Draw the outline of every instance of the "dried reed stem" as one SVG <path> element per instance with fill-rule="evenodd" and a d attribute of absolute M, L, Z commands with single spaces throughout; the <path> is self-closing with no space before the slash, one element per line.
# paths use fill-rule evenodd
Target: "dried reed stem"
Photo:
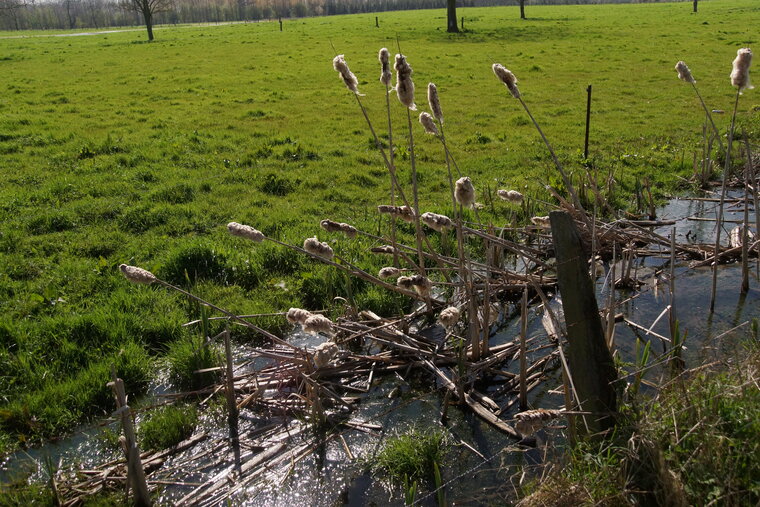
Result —
<path fill-rule="evenodd" d="M 741 289 L 740 290 L 741 294 L 746 294 L 749 290 L 749 251 L 748 247 L 749 237 L 749 214 L 748 210 L 749 202 L 749 179 L 750 167 L 748 164 L 744 170 L 744 202 L 743 219 L 741 239 L 742 253 L 741 261 L 742 277 Z M 743 136 L 746 145 L 747 142 L 746 131 Z M 751 165 L 751 156 L 750 163 Z"/>
<path fill-rule="evenodd" d="M 391 87 L 385 85 L 386 109 L 388 129 L 389 147 L 389 162 L 391 167 L 393 167 L 393 173 L 395 173 L 395 160 L 393 140 L 393 135 L 390 100 Z M 396 250 L 396 218 L 391 214 L 391 233 L 390 237 L 391 243 Z M 391 206 L 395 206 L 395 187 L 393 178 L 390 178 L 390 192 Z M 394 267 L 399 267 L 398 253 L 394 251 L 393 259 Z"/>
<path fill-rule="evenodd" d="M 716 137 L 718 139 L 721 150 L 723 147 L 722 140 L 719 132 L 714 122 L 710 111 L 707 107 L 700 93 L 699 92 L 695 82 L 690 82 L 696 94 L 699 99 L 701 104 L 712 127 Z"/>
<path fill-rule="evenodd" d="M 521 304 L 521 316 L 520 339 L 520 377 L 519 396 L 520 410 L 527 410 L 528 406 L 527 401 L 527 365 L 526 350 L 527 328 L 527 320 L 528 292 L 527 287 L 523 292 Z"/>
<path fill-rule="evenodd" d="M 711 295 L 710 312 L 713 313 L 715 305 L 717 286 L 717 276 L 721 233 L 727 180 L 730 169 L 731 154 L 737 109 L 740 95 L 740 88 L 738 88 L 736 94 L 732 117 L 731 126 L 729 131 L 724 171 L 722 179 L 722 187 L 717 222 L 716 238 L 714 248 L 714 258 Z"/>
<path fill-rule="evenodd" d="M 751 148 L 747 136 L 744 136 L 745 149 L 748 160 L 747 165 L 748 163 L 749 178 L 752 186 L 754 207 L 755 211 L 755 225 L 757 236 L 760 236 L 760 209 L 758 195 L 758 189 L 757 187 L 758 183 L 753 162 Z M 760 251 L 758 251 L 757 262 L 757 277 L 760 278 Z"/>

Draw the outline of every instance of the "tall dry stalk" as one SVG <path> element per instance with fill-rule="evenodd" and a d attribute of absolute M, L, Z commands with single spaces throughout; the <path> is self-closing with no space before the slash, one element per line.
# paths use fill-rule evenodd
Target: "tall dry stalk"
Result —
<path fill-rule="evenodd" d="M 725 164 L 722 179 L 722 184 L 720 200 L 717 219 L 717 224 L 716 237 L 714 247 L 714 256 L 710 308 L 710 313 L 714 312 L 717 288 L 717 274 L 719 263 L 719 255 L 722 226 L 726 189 L 728 174 L 730 170 L 731 154 L 736 116 L 742 87 L 737 87 L 730 129 L 728 135 L 728 139 L 725 160 Z"/>

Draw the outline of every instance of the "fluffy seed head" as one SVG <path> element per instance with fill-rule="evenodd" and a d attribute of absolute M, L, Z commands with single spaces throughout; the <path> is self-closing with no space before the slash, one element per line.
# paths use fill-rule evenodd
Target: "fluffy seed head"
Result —
<path fill-rule="evenodd" d="M 439 232 L 447 229 L 453 227 L 453 223 L 450 218 L 444 215 L 437 214 L 429 212 L 427 212 L 421 215 L 421 221 L 431 228 Z"/>
<path fill-rule="evenodd" d="M 370 250 L 372 253 L 385 254 L 393 255 L 396 251 L 393 246 L 389 245 L 381 245 L 383 246 L 374 247 Z"/>
<path fill-rule="evenodd" d="M 414 286 L 412 282 L 412 277 L 406 276 L 400 276 L 397 280 L 397 286 L 407 290 L 413 290 Z"/>
<path fill-rule="evenodd" d="M 442 124 L 444 123 L 444 119 L 441 107 L 436 85 L 432 83 L 428 83 L 428 100 L 430 108 L 434 117 Z"/>
<path fill-rule="evenodd" d="M 131 266 L 124 264 L 120 264 L 119 268 L 125 277 L 130 281 L 134 283 L 145 284 L 151 284 L 157 281 L 157 278 L 150 272 L 144 269 L 135 266 Z"/>
<path fill-rule="evenodd" d="M 228 230 L 231 235 L 240 237 L 256 242 L 261 242 L 265 239 L 265 235 L 260 231 L 250 226 L 241 224 L 234 222 L 230 222 L 227 226 Z"/>
<path fill-rule="evenodd" d="M 751 85 L 749 71 L 751 64 L 752 56 L 752 52 L 750 48 L 742 48 L 737 51 L 737 56 L 733 62 L 733 69 L 730 76 L 732 85 L 741 90 L 755 88 Z"/>
<path fill-rule="evenodd" d="M 418 274 L 410 277 L 410 283 L 414 289 L 419 295 L 424 296 L 428 296 L 432 285 L 429 279 L 423 276 Z"/>
<path fill-rule="evenodd" d="M 303 324 L 303 328 L 306 333 L 313 334 L 323 333 L 328 335 L 332 333 L 332 322 L 326 317 L 320 314 L 313 314 L 304 320 Z"/>
<path fill-rule="evenodd" d="M 327 341 L 317 346 L 313 354 L 313 359 L 317 368 L 322 368 L 326 367 L 339 351 L 338 345 L 331 341 Z"/>
<path fill-rule="evenodd" d="M 688 83 L 697 83 L 693 77 L 689 68 L 684 61 L 678 61 L 675 68 L 678 74 L 678 78 Z"/>
<path fill-rule="evenodd" d="M 287 313 L 286 317 L 289 323 L 294 324 L 299 324 L 303 325 L 306 320 L 313 314 L 306 310 L 298 308 L 290 308 Z"/>
<path fill-rule="evenodd" d="M 439 133 L 438 129 L 433 118 L 430 114 L 426 112 L 422 112 L 419 117 L 419 121 L 422 125 L 426 133 L 434 135 L 438 135 Z"/>
<path fill-rule="evenodd" d="M 384 279 L 395 277 L 400 274 L 400 270 L 395 267 L 385 267 L 380 270 L 378 274 L 379 278 Z"/>
<path fill-rule="evenodd" d="M 416 110 L 416 106 L 414 103 L 414 84 L 411 78 L 412 73 L 412 69 L 407 62 L 405 56 L 398 53 L 395 57 L 395 63 L 394 67 L 397 73 L 397 80 L 396 89 L 398 98 L 402 104 L 411 110 Z"/>
<path fill-rule="evenodd" d="M 520 192 L 513 190 L 508 190 L 498 189 L 497 194 L 502 200 L 518 204 L 523 202 L 524 196 Z"/>
<path fill-rule="evenodd" d="M 324 258 L 328 260 L 332 259 L 334 255 L 333 249 L 326 243 L 320 241 L 315 237 L 305 239 L 303 246 L 303 249 L 310 254 Z"/>
<path fill-rule="evenodd" d="M 405 221 L 410 223 L 414 222 L 415 216 L 414 210 L 408 206 L 401 206 L 379 205 L 377 210 L 381 213 L 385 213 L 390 214 L 395 218 L 399 218 Z"/>
<path fill-rule="evenodd" d="M 517 83 L 517 79 L 513 73 L 507 69 L 501 64 L 495 63 L 492 67 L 494 73 L 507 87 L 514 98 L 520 98 L 521 94 L 516 84 Z"/>
<path fill-rule="evenodd" d="M 356 94 L 358 94 L 358 82 L 356 77 L 350 70 L 345 60 L 344 55 L 337 55 L 333 60 L 334 69 L 339 72 L 340 76 L 347 88 Z"/>
<path fill-rule="evenodd" d="M 465 207 L 472 207 L 475 203 L 475 189 L 470 178 L 468 177 L 462 177 L 456 181 L 455 192 L 455 200 L 461 205 Z"/>
<path fill-rule="evenodd" d="M 515 427 L 519 433 L 526 436 L 534 433 L 544 426 L 544 423 L 552 419 L 559 418 L 562 414 L 561 410 L 541 409 L 523 411 L 515 415 L 516 423 Z"/>
<path fill-rule="evenodd" d="M 542 228 L 550 228 L 551 226 L 550 217 L 548 216 L 535 216 L 531 218 L 531 222 L 535 225 Z"/>
<path fill-rule="evenodd" d="M 328 232 L 340 232 L 345 234 L 348 238 L 352 239 L 356 237 L 358 233 L 357 229 L 349 224 L 344 223 L 340 223 L 327 219 L 325 219 L 320 222 L 321 227 Z"/>
<path fill-rule="evenodd" d="M 390 55 L 388 49 L 382 48 L 379 52 L 378 58 L 380 62 L 382 67 L 380 79 L 380 82 L 386 86 L 390 86 L 391 82 L 392 76 L 390 69 L 389 60 Z"/>
<path fill-rule="evenodd" d="M 439 315 L 438 320 L 445 328 L 449 329 L 453 327 L 458 321 L 460 317 L 460 311 L 455 307 L 451 306 L 444 309 Z"/>

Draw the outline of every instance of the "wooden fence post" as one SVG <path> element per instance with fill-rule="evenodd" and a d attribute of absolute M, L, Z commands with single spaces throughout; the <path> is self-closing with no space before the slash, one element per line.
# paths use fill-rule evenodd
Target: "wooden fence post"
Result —
<path fill-rule="evenodd" d="M 618 378 L 612 356 L 606 343 L 592 281 L 589 274 L 588 260 L 583 250 L 579 232 L 571 216 L 565 211 L 552 211 L 550 215 L 553 242 L 556 256 L 558 282 L 563 304 L 569 347 L 569 366 L 577 397 L 583 411 L 594 414 L 586 418 L 590 435 L 600 434 L 613 427 L 616 421 L 617 397 L 612 383 Z"/>
<path fill-rule="evenodd" d="M 128 478 L 134 493 L 134 501 L 137 506 L 144 507 L 152 505 L 144 471 L 141 460 L 139 447 L 137 443 L 131 416 L 131 411 L 128 405 L 123 380 L 117 377 L 114 371 L 112 375 L 113 380 L 106 385 L 113 389 L 116 400 L 117 409 L 113 416 L 120 416 L 125 439 L 126 446 L 125 453 L 127 461 Z"/>

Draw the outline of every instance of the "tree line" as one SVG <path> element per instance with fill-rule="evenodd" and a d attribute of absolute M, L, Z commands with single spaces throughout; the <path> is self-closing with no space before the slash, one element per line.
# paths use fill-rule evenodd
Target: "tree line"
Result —
<path fill-rule="evenodd" d="M 99 29 L 108 27 L 145 25 L 142 6 L 150 2 L 153 15 L 152 24 L 206 23 L 266 20 L 270 19 L 378 12 L 398 10 L 445 8 L 448 0 L 50 0 L 46 1 L 28 0 L 0 0 L 0 30 Z M 595 4 L 606 3 L 643 3 L 648 0 L 524 0 L 527 5 Z M 456 7 L 508 5 L 518 5 L 518 0 L 456 0 Z"/>

